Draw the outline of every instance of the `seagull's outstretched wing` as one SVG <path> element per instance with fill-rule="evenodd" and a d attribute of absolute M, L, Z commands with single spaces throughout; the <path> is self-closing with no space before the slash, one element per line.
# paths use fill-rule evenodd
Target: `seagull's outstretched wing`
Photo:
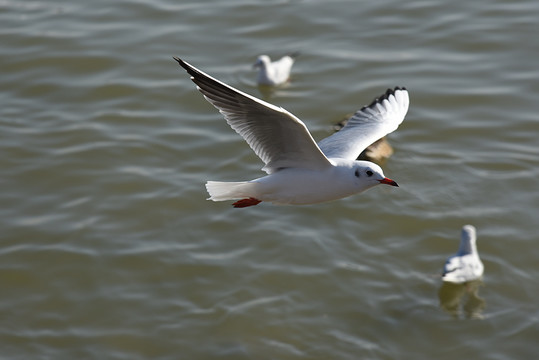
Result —
<path fill-rule="evenodd" d="M 281 168 L 293 167 L 302 168 L 322 169 L 332 165 L 317 145 L 303 122 L 285 109 L 278 107 L 240 91 L 208 75 L 177 57 L 173 58 L 190 74 L 192 80 L 207 100 L 221 112 L 230 126 L 245 139 L 249 145 L 265 164 L 263 170 L 269 174 Z"/>
<path fill-rule="evenodd" d="M 368 106 L 363 107 L 354 114 L 340 131 L 320 141 L 318 144 L 320 148 L 328 158 L 343 158 L 352 160 L 357 158 L 364 149 L 382 137 L 396 130 L 403 121 L 408 109 L 409 103 L 409 96 L 407 90 L 403 87 L 397 87 L 394 89 L 388 89 L 385 94 L 376 99 Z"/>

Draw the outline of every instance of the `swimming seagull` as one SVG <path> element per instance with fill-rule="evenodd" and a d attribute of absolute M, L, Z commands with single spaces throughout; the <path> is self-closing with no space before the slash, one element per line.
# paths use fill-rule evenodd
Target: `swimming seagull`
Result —
<path fill-rule="evenodd" d="M 376 140 L 395 130 L 404 118 L 409 106 L 408 91 L 404 88 L 398 87 L 388 90 L 368 106 L 362 108 L 353 115 L 343 129 L 322 140 L 317 144 L 302 121 L 286 110 L 242 92 L 210 76 L 177 57 L 173 58 L 191 75 L 191 79 L 207 100 L 221 112 L 229 125 L 246 140 L 249 145 L 265 164 L 262 169 L 269 175 L 249 181 L 235 182 L 207 181 L 206 188 L 212 201 L 238 200 L 232 206 L 240 208 L 256 205 L 263 201 L 279 204 L 311 204 L 340 199 L 366 190 L 376 185 L 383 184 L 398 186 L 396 182 L 384 176 L 382 169 L 372 162 L 355 160 L 361 151 Z"/>
<path fill-rule="evenodd" d="M 253 65 L 254 68 L 258 69 L 257 80 L 258 85 L 265 85 L 274 86 L 281 85 L 287 82 L 290 76 L 291 69 L 297 55 L 297 53 L 287 55 L 276 61 L 272 62 L 269 56 L 261 54 Z"/>
<path fill-rule="evenodd" d="M 465 225 L 462 229 L 460 246 L 456 254 L 448 258 L 444 266 L 442 277 L 443 281 L 455 283 L 462 283 L 478 279 L 483 275 L 484 267 L 478 255 L 476 244 L 476 230 L 474 226 L 470 225 Z"/>

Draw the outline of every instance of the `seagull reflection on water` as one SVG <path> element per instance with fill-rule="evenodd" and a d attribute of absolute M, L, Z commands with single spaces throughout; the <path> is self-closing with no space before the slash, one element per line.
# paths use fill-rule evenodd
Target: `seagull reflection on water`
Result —
<path fill-rule="evenodd" d="M 480 279 L 458 284 L 444 281 L 438 292 L 440 307 L 451 315 L 454 319 L 459 319 L 463 313 L 465 319 L 482 319 L 483 317 L 482 313 L 486 305 L 486 301 L 479 296 L 479 288 L 483 285 L 483 281 Z"/>

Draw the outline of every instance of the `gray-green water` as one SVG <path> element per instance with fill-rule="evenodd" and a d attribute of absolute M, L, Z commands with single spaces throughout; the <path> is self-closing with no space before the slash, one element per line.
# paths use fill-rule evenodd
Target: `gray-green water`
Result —
<path fill-rule="evenodd" d="M 259 1 L 65 1 L 0 1 L 0 359 L 13 359 L 532 359 L 539 351 L 539 270 L 537 236 L 539 168 L 538 112 L 539 76 L 539 3 L 535 1 Z M 279 207 L 266 204 L 235 210 L 227 203 L 208 202 L 203 184 L 207 180 L 243 180 L 260 176 L 262 163 L 204 99 L 171 56 L 177 55 L 243 91 L 259 96 L 251 64 L 260 53 L 276 56 L 300 50 L 290 86 L 267 99 L 302 118 L 317 140 L 330 134 L 332 124 L 392 86 L 407 86 L 412 102 L 405 122 L 389 139 L 396 152 L 383 166 L 386 175 L 397 181 L 401 188 L 379 187 L 343 200 L 313 206 Z M 446 257 L 457 251 L 460 227 L 469 222 L 478 228 L 478 248 L 486 268 L 483 283 L 478 289 L 480 320 L 467 320 L 465 309 L 457 320 L 440 306 L 438 292 L 445 293 L 438 275 Z"/>

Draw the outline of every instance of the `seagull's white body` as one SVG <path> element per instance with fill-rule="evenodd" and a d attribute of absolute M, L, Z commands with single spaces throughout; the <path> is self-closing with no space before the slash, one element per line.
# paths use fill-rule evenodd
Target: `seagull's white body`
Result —
<path fill-rule="evenodd" d="M 403 88 L 389 89 L 386 93 L 358 111 L 350 118 L 345 127 L 338 132 L 316 143 L 302 121 L 284 109 L 271 104 L 240 91 L 215 79 L 175 56 L 176 61 L 191 75 L 193 80 L 206 99 L 221 112 L 230 126 L 243 137 L 265 164 L 263 169 L 269 175 L 249 181 L 239 182 L 222 182 L 208 181 L 206 185 L 211 201 L 239 200 L 232 204 L 236 207 L 252 206 L 264 201 L 276 204 L 312 204 L 334 200 L 359 193 L 379 184 L 398 185 L 394 181 L 385 177 L 381 168 L 372 162 L 355 160 L 364 149 L 378 139 L 395 130 L 403 120 L 409 105 L 408 92 Z"/>
<path fill-rule="evenodd" d="M 295 55 L 287 55 L 276 61 L 272 62 L 269 56 L 265 55 L 260 55 L 253 66 L 258 69 L 257 78 L 257 83 L 260 85 L 276 86 L 281 85 L 287 82 L 290 76 L 291 69 L 295 59 Z"/>
<path fill-rule="evenodd" d="M 443 281 L 455 283 L 462 283 L 479 279 L 483 275 L 484 267 L 479 257 L 476 244 L 476 230 L 474 226 L 470 225 L 465 225 L 462 229 L 460 246 L 456 254 L 448 258 L 444 266 L 442 277 Z"/>
<path fill-rule="evenodd" d="M 346 197 L 365 190 L 380 183 L 385 177 L 372 175 L 370 180 L 364 170 L 360 169 L 357 165 L 364 165 L 365 169 L 372 169 L 373 175 L 377 165 L 364 161 L 352 161 L 341 159 L 333 165 L 321 170 L 301 168 L 285 168 L 269 175 L 247 182 L 230 183 L 209 181 L 206 186 L 211 196 L 211 200 L 218 201 L 236 199 L 256 199 L 277 204 L 291 204 L 298 205 L 319 203 Z M 365 178 L 353 176 L 356 167 L 363 172 Z"/>

